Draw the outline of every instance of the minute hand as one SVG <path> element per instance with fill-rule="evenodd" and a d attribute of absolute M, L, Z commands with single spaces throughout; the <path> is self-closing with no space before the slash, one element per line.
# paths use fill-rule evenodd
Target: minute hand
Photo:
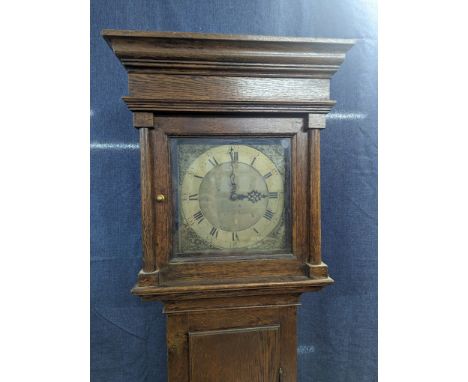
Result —
<path fill-rule="evenodd" d="M 230 176 L 231 190 L 230 199 L 233 200 L 237 199 L 236 196 L 237 186 L 235 182 L 235 176 L 234 161 L 234 157 L 232 153 L 233 151 L 232 146 L 231 149 L 231 153 L 230 151 L 231 161 L 231 172 Z"/>

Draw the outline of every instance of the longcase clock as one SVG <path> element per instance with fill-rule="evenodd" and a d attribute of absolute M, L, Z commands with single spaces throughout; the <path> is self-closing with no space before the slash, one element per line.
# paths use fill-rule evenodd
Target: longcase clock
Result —
<path fill-rule="evenodd" d="M 317 291 L 333 282 L 321 257 L 320 194 L 320 130 L 325 127 L 325 117 L 335 103 L 329 99 L 330 78 L 339 68 L 354 41 L 348 40 L 105 30 L 103 36 L 128 72 L 129 96 L 122 97 L 133 114 L 134 127 L 140 131 L 143 265 L 132 293 L 144 299 L 162 301 L 167 319 L 168 376 L 170 382 L 251 382 L 296 381 L 296 310 L 302 292 Z"/>

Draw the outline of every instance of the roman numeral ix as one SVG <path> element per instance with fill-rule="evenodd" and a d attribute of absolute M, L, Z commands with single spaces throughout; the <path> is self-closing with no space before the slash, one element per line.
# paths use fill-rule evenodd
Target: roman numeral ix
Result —
<path fill-rule="evenodd" d="M 204 220 L 204 216 L 202 212 L 200 211 L 199 211 L 193 215 L 193 217 L 197 222 L 199 224 Z"/>

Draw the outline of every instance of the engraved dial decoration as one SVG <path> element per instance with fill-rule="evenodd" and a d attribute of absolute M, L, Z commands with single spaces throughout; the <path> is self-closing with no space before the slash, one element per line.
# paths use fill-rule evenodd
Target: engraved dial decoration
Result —
<path fill-rule="evenodd" d="M 183 175 L 180 191 L 180 205 L 184 221 L 196 234 L 200 239 L 210 244 L 212 248 L 232 249 L 241 248 L 248 248 L 261 241 L 277 227 L 282 218 L 284 202 L 284 179 L 274 162 L 264 153 L 248 145 L 239 144 L 215 146 L 203 152 L 190 163 Z"/>

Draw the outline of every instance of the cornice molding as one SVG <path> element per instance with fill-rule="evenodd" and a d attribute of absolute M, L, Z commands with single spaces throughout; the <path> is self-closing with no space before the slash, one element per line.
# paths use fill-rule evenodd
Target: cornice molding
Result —
<path fill-rule="evenodd" d="M 166 32 L 147 32 L 104 30 L 101 34 L 129 72 L 154 72 L 168 74 L 276 77 L 330 78 L 339 68 L 345 57 L 346 52 L 355 44 L 356 40 L 261 36 L 251 36 Z"/>
<path fill-rule="evenodd" d="M 242 112 L 249 112 L 253 113 L 258 112 L 291 113 L 328 114 L 335 104 L 334 100 L 323 100 L 303 102 L 279 101 L 270 102 L 264 101 L 219 101 L 215 102 L 211 101 L 190 101 L 168 100 L 161 100 L 148 98 L 126 97 L 122 97 L 130 110 L 134 112 L 148 111 L 159 112 L 217 112 L 221 113 Z"/>

